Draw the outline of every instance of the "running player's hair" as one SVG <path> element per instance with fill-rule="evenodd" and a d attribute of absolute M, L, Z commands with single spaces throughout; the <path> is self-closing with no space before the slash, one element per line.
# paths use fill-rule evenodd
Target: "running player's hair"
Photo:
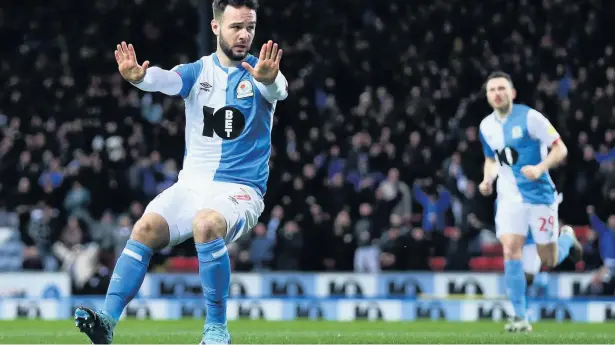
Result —
<path fill-rule="evenodd" d="M 489 80 L 499 78 L 503 78 L 507 80 L 510 84 L 511 88 L 514 88 L 514 85 L 511 77 L 510 74 L 507 73 L 502 71 L 497 71 L 490 73 L 486 80 L 484 85 L 485 89 Z"/>
<path fill-rule="evenodd" d="M 255 11 L 259 8 L 258 0 L 214 0 L 212 6 L 214 18 L 220 18 L 227 6 L 230 6 L 236 8 L 246 7 Z"/>

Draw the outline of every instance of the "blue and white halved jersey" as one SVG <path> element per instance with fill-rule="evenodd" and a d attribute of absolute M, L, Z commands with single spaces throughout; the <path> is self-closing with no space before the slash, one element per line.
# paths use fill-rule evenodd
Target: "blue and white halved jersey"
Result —
<path fill-rule="evenodd" d="M 185 132 L 186 148 L 182 171 L 179 178 L 187 178 L 193 183 L 200 181 L 218 181 L 242 184 L 253 188 L 262 196 L 266 191 L 269 169 L 268 164 L 271 152 L 271 131 L 277 99 L 268 94 L 265 86 L 253 79 L 252 75 L 244 68 L 240 66 L 231 68 L 222 66 L 214 53 L 195 62 L 176 66 L 173 70 L 179 74 L 182 80 L 182 88 L 179 93 L 185 100 L 186 125 Z M 244 61 L 254 67 L 259 59 L 250 54 Z M 280 72 L 277 78 L 284 78 Z"/>
<path fill-rule="evenodd" d="M 541 204 L 552 205 L 556 200 L 557 193 L 548 171 L 534 181 L 527 179 L 521 172 L 521 168 L 528 165 L 537 165 L 547 156 L 548 150 L 560 137 L 558 133 L 548 120 L 539 112 L 525 105 L 514 104 L 511 115 L 502 120 L 495 112 L 483 119 L 480 125 L 480 138 L 485 156 L 494 159 L 499 163 L 497 185 L 498 200 L 514 201 L 530 204 Z"/>

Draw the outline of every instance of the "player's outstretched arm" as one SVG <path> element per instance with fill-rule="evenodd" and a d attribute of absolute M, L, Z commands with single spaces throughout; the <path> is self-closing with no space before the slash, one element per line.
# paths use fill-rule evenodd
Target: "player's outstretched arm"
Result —
<path fill-rule="evenodd" d="M 271 40 L 262 46 L 257 64 L 253 67 L 246 62 L 243 62 L 242 65 L 252 76 L 256 81 L 256 85 L 263 96 L 270 102 L 287 99 L 288 93 L 288 84 L 286 79 L 280 71 L 280 63 L 283 51 L 278 48 L 278 44 L 271 41 Z"/>
<path fill-rule="evenodd" d="M 117 45 L 115 52 L 115 57 L 118 64 L 119 71 L 123 78 L 143 91 L 154 92 L 161 92 L 170 95 L 177 95 L 182 89 L 182 79 L 178 73 L 162 69 L 158 67 L 149 67 L 149 61 L 145 61 L 142 65 L 138 64 L 134 48 L 131 43 L 127 45 L 125 41 Z"/>

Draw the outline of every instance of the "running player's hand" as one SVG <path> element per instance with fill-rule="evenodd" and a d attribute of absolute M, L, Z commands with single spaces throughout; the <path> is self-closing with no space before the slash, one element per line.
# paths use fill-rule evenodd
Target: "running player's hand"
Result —
<path fill-rule="evenodd" d="M 529 165 L 521 168 L 521 173 L 523 173 L 526 178 L 533 181 L 538 179 L 544 172 L 544 171 L 539 165 L 535 165 L 533 166 Z"/>
<path fill-rule="evenodd" d="M 134 83 L 140 82 L 144 77 L 147 69 L 149 65 L 149 61 L 145 61 L 140 67 L 137 61 L 135 51 L 132 44 L 127 45 L 125 41 L 117 45 L 117 48 L 114 53 L 118 66 L 119 71 L 123 78 L 128 81 Z"/>
<path fill-rule="evenodd" d="M 278 43 L 273 43 L 271 40 L 262 46 L 258 62 L 254 68 L 246 62 L 242 62 L 242 66 L 252 75 L 254 79 L 266 85 L 272 84 L 275 80 L 277 76 L 283 51 L 278 48 Z"/>
<path fill-rule="evenodd" d="M 493 182 L 488 180 L 483 180 L 479 185 L 479 190 L 482 195 L 487 196 L 492 194 L 493 190 Z"/>

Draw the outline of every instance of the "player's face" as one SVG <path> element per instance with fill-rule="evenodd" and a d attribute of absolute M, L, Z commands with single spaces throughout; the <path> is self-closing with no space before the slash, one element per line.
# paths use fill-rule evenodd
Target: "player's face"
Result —
<path fill-rule="evenodd" d="M 250 50 L 255 32 L 256 24 L 256 12 L 246 7 L 236 8 L 231 6 L 227 6 L 222 16 L 222 19 L 217 32 L 219 42 L 221 50 L 233 61 L 241 61 L 246 57 Z"/>
<path fill-rule="evenodd" d="M 508 110 L 515 96 L 515 92 L 510 83 L 506 78 L 493 78 L 488 81 L 486 87 L 487 99 L 492 108 L 502 112 Z"/>

